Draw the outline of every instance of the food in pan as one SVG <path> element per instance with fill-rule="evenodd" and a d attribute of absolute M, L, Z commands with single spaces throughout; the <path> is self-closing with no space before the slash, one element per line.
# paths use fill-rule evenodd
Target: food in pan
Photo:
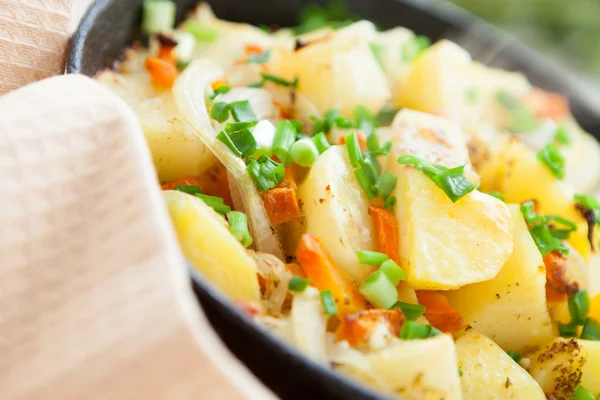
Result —
<path fill-rule="evenodd" d="M 144 4 L 144 27 L 151 37 L 149 47 L 133 46 L 115 69 L 101 72 L 96 79 L 115 91 L 133 108 L 147 138 L 167 205 L 184 254 L 199 270 L 257 322 L 311 359 L 387 393 L 407 399 L 592 399 L 600 394 L 600 262 L 596 229 L 600 206 L 594 194 L 600 187 L 600 146 L 570 115 L 567 98 L 532 86 L 522 74 L 493 69 L 474 61 L 462 47 L 445 39 L 435 43 L 404 28 L 382 31 L 369 21 L 326 23 L 338 11 L 314 6 L 305 11 L 302 24 L 294 28 L 259 27 L 219 20 L 204 3 L 178 29 L 174 29 L 174 2 L 147 0 Z"/>

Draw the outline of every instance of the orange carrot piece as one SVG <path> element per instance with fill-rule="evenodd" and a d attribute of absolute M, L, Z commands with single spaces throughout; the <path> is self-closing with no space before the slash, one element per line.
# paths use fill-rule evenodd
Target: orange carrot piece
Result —
<path fill-rule="evenodd" d="M 159 59 L 167 62 L 170 64 L 175 64 L 175 60 L 174 58 L 173 51 L 174 47 L 170 46 L 160 46 L 158 52 L 158 57 Z"/>
<path fill-rule="evenodd" d="M 575 282 L 570 282 L 565 275 L 566 273 L 566 259 L 564 255 L 556 250 L 545 255 L 543 259 L 546 267 L 546 296 L 548 301 L 562 301 L 576 293 L 579 289 L 579 285 Z"/>
<path fill-rule="evenodd" d="M 360 149 L 363 151 L 367 150 L 367 144 L 366 137 L 364 133 L 360 131 L 356 131 L 358 132 L 355 132 L 357 137 Z M 343 136 L 339 138 L 338 143 L 338 144 L 342 145 L 345 144 L 345 137 Z"/>
<path fill-rule="evenodd" d="M 300 241 L 296 254 L 298 260 L 307 277 L 311 280 L 312 284 L 320 290 L 330 290 L 339 310 L 342 315 L 364 310 L 367 306 L 366 302 L 350 278 L 334 264 L 330 256 L 320 241 L 315 235 L 307 234 L 303 234 Z"/>
<path fill-rule="evenodd" d="M 432 291 L 426 291 L 420 290 L 416 292 L 419 303 L 425 307 L 424 315 L 428 320 L 431 325 L 445 333 L 452 332 L 462 329 L 464 325 L 462 317 L 449 303 L 447 299 L 443 295 L 438 292 Z"/>
<path fill-rule="evenodd" d="M 260 46 L 252 44 L 249 44 L 245 46 L 245 51 L 247 55 L 251 55 L 262 54 L 264 51 L 264 49 Z"/>
<path fill-rule="evenodd" d="M 557 121 L 561 121 L 569 115 L 569 106 L 568 101 L 564 96 L 535 88 L 527 95 L 525 102 L 533 111 L 536 116 L 541 119 L 544 118 L 548 118 Z"/>
<path fill-rule="evenodd" d="M 162 60 L 158 58 L 147 58 L 145 62 L 145 67 L 149 74 L 153 83 L 157 85 L 167 87 L 171 87 L 174 83 L 177 76 L 177 69 L 175 65 L 166 61 Z"/>
<path fill-rule="evenodd" d="M 306 279 L 306 275 L 300 266 L 296 263 L 286 263 L 285 266 L 286 270 L 295 276 L 299 276 Z"/>
<path fill-rule="evenodd" d="M 221 86 L 226 86 L 227 84 L 224 80 L 220 79 L 217 80 L 211 83 L 211 88 L 214 90 Z"/>
<path fill-rule="evenodd" d="M 176 186 L 185 186 L 183 185 L 199 186 L 200 188 L 200 183 L 196 177 L 189 176 L 185 176 L 185 177 L 180 178 L 161 185 L 162 190 L 174 190 Z"/>
<path fill-rule="evenodd" d="M 403 313 L 398 309 L 389 310 L 377 309 L 362 311 L 352 314 L 345 315 L 337 329 L 336 333 L 338 341 L 346 340 L 352 346 L 367 342 L 376 327 L 380 324 L 386 324 L 389 331 L 395 337 L 399 336 L 400 329 L 405 320 Z"/>
<path fill-rule="evenodd" d="M 201 176 L 197 178 L 200 186 L 204 194 L 223 198 L 225 204 L 233 208 L 233 202 L 232 200 L 228 182 L 228 176 L 226 168 L 220 163 L 217 163 L 205 171 Z"/>
<path fill-rule="evenodd" d="M 264 193 L 262 195 L 263 202 L 271 223 L 271 224 L 276 225 L 298 219 L 301 215 L 301 211 L 297 194 L 297 186 L 292 176 L 287 175 L 282 183 L 276 187 L 268 190 Z"/>
<path fill-rule="evenodd" d="M 370 206 L 369 210 L 373 223 L 378 245 L 378 251 L 385 254 L 398 264 L 400 264 L 398 231 L 396 218 L 394 214 L 384 208 L 376 206 Z"/>

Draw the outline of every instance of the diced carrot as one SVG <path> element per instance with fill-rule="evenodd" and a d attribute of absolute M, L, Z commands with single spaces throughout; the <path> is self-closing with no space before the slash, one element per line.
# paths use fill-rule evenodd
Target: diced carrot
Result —
<path fill-rule="evenodd" d="M 175 60 L 174 58 L 173 51 L 174 47 L 170 46 L 160 46 L 158 52 L 158 57 L 159 59 L 167 62 L 170 64 L 175 64 Z"/>
<path fill-rule="evenodd" d="M 439 292 L 418 290 L 416 293 L 419 303 L 425 307 L 424 315 L 431 325 L 445 333 L 452 332 L 462 329 L 464 325 L 462 317 L 449 303 L 447 299 Z"/>
<path fill-rule="evenodd" d="M 162 190 L 174 190 L 176 186 L 185 186 L 183 185 L 199 186 L 200 188 L 200 183 L 196 177 L 189 176 L 185 176 L 185 177 L 180 178 L 161 185 Z"/>
<path fill-rule="evenodd" d="M 204 194 L 223 198 L 224 201 L 228 206 L 233 207 L 233 202 L 232 200 L 228 182 L 228 176 L 226 168 L 220 163 L 217 163 L 205 171 L 198 179 L 199 185 Z"/>
<path fill-rule="evenodd" d="M 595 320 L 600 322 L 600 294 L 598 294 L 592 298 L 590 305 L 590 310 L 588 316 L 589 317 L 595 319 Z"/>
<path fill-rule="evenodd" d="M 320 241 L 315 235 L 303 234 L 300 241 L 296 254 L 297 259 L 305 272 L 307 277 L 311 280 L 312 284 L 320 290 L 330 290 L 336 302 L 338 309 L 342 315 L 359 311 L 364 310 L 367 306 L 366 302 L 359 292 L 357 288 L 349 277 L 335 265 L 330 256 Z"/>
<path fill-rule="evenodd" d="M 380 324 L 385 324 L 390 334 L 396 337 L 399 335 L 400 329 L 405 319 L 403 313 L 398 309 L 389 310 L 377 309 L 362 311 L 352 314 L 346 314 L 337 329 L 336 333 L 338 341 L 346 340 L 352 346 L 364 343 L 368 340 L 376 327 Z"/>
<path fill-rule="evenodd" d="M 538 118 L 548 118 L 557 121 L 561 121 L 569 115 L 569 106 L 568 101 L 564 96 L 535 88 L 527 95 L 525 102 L 533 111 Z"/>
<path fill-rule="evenodd" d="M 211 88 L 214 90 L 221 86 L 226 86 L 227 84 L 224 80 L 220 79 L 217 80 L 211 83 Z"/>
<path fill-rule="evenodd" d="M 149 74 L 153 83 L 157 85 L 167 87 L 171 87 L 175 81 L 177 74 L 177 69 L 175 65 L 166 61 L 162 60 L 158 58 L 150 58 L 152 57 L 146 59 L 145 63 L 145 67 Z"/>
<path fill-rule="evenodd" d="M 384 208 L 376 206 L 370 206 L 369 210 L 373 223 L 378 245 L 378 251 L 385 254 L 398 264 L 400 264 L 398 231 L 396 218 L 394 214 Z"/>
<path fill-rule="evenodd" d="M 284 181 L 278 186 L 268 190 L 262 194 L 262 197 L 265 208 L 270 220 L 271 224 L 276 225 L 298 219 L 301 215 L 301 211 L 297 194 L 297 186 L 292 176 L 286 175 Z"/>
<path fill-rule="evenodd" d="M 579 290 L 579 286 L 577 282 L 570 282 L 565 275 L 566 273 L 566 259 L 563 254 L 557 251 L 553 251 L 545 255 L 543 260 L 546 267 L 546 295 L 548 301 L 561 301 L 575 294 Z"/>
<path fill-rule="evenodd" d="M 300 266 L 296 263 L 286 263 L 285 266 L 286 270 L 290 272 L 292 275 L 297 276 L 304 278 L 306 277 L 306 275 Z"/>
<path fill-rule="evenodd" d="M 356 134 L 358 141 L 360 149 L 363 151 L 367 150 L 367 144 L 366 137 L 364 133 L 360 131 L 357 131 Z M 342 145 L 345 144 L 345 136 L 341 136 L 338 141 L 338 144 Z"/>
<path fill-rule="evenodd" d="M 260 46 L 252 44 L 250 44 L 245 46 L 245 50 L 246 54 L 250 55 L 257 54 L 262 54 L 264 51 L 264 49 Z"/>

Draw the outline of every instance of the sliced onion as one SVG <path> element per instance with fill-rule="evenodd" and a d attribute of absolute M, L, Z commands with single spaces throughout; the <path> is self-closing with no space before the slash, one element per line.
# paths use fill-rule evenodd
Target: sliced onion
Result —
<path fill-rule="evenodd" d="M 205 101 L 205 89 L 213 81 L 223 76 L 223 70 L 209 60 L 196 60 L 188 66 L 175 83 L 173 90 L 175 101 L 179 110 L 185 119 L 194 129 L 206 146 L 211 149 L 237 183 L 242 194 L 242 198 L 252 236 L 257 250 L 266 253 L 270 253 L 281 259 L 284 257 L 280 242 L 275 229 L 271 225 L 260 195 L 252 179 L 247 172 L 244 162 L 241 158 L 235 156 L 226 145 L 216 139 L 217 134 L 212 126 Z"/>
<path fill-rule="evenodd" d="M 282 310 L 288 291 L 288 284 L 293 275 L 285 268 L 285 264 L 278 258 L 270 254 L 255 252 L 253 257 L 257 265 L 257 273 L 265 280 L 265 291 L 264 295 L 265 303 L 265 307 L 268 313 L 272 315 L 278 316 L 282 314 Z"/>

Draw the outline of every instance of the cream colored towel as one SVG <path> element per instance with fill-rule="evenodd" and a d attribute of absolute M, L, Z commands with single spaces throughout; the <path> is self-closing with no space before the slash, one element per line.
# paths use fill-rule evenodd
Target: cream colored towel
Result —
<path fill-rule="evenodd" d="M 271 397 L 225 349 L 208 326 L 190 290 L 188 277 L 162 201 L 145 141 L 133 114 L 122 101 L 91 80 L 80 76 L 62 76 L 43 81 L 0 97 L 0 398 L 5 399 L 145 399 L 240 398 L 231 388 L 234 384 L 247 397 L 264 399 Z M 229 377 L 228 383 L 198 349 L 198 343 L 209 351 L 211 358 Z"/>

